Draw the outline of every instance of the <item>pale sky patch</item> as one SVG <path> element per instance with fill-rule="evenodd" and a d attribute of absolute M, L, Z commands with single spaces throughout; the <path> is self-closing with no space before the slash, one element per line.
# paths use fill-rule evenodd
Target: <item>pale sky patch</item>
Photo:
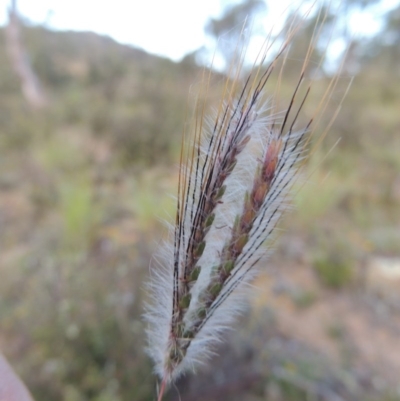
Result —
<path fill-rule="evenodd" d="M 42 24 L 52 29 L 86 31 L 92 31 L 112 37 L 118 42 L 139 47 L 151 53 L 168 57 L 174 60 L 179 60 L 186 54 L 198 49 L 208 42 L 203 28 L 211 17 L 216 17 L 221 14 L 220 1 L 216 0 L 109 0 L 18 0 L 18 7 L 20 14 L 32 22 Z M 379 15 L 398 4 L 400 0 L 383 0 L 382 4 L 377 12 L 360 14 L 351 16 L 351 34 L 358 35 L 372 34 L 380 29 Z M 279 21 L 283 21 L 285 12 L 291 5 L 302 4 L 307 2 L 296 0 L 269 1 L 270 8 L 263 22 L 267 33 L 273 25 L 280 29 Z M 0 24 L 4 24 L 7 20 L 6 12 L 8 0 L 0 1 Z"/>

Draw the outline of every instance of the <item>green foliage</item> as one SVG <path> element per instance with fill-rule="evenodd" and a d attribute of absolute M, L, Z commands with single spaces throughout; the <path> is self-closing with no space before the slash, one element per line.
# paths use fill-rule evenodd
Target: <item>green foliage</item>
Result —
<path fill-rule="evenodd" d="M 86 180 L 81 178 L 75 182 L 67 182 L 62 184 L 60 195 L 60 215 L 63 220 L 64 242 L 70 246 L 82 246 L 82 243 L 89 242 L 92 238 L 93 231 L 98 220 L 98 214 L 96 210 L 96 205 L 93 204 L 93 197 L 91 185 Z"/>
<path fill-rule="evenodd" d="M 312 291 L 299 291 L 294 294 L 292 298 L 295 304 L 298 308 L 307 308 L 314 304 L 317 300 L 317 295 Z"/>
<path fill-rule="evenodd" d="M 34 253 L 43 251 L 45 243 L 28 257 L 20 259 L 13 267 L 13 274 L 7 273 L 8 279 L 0 285 L 1 293 L 8 302 L 2 305 L 2 334 L 8 336 L 11 344 L 19 333 L 25 333 L 19 342 L 25 349 L 20 369 L 36 400 L 123 400 L 127 399 L 152 400 L 153 384 L 150 364 L 143 351 L 145 346 L 143 328 L 141 320 L 141 276 L 146 269 L 132 262 L 149 258 L 149 251 L 144 244 L 132 247 L 114 245 L 115 250 L 101 251 L 88 256 L 85 242 L 76 245 L 72 252 L 61 249 L 52 255 L 40 255 Z M 24 288 L 24 301 L 22 304 L 18 293 Z M 46 248 L 51 250 L 49 242 Z"/>
<path fill-rule="evenodd" d="M 333 254 L 322 257 L 315 260 L 313 264 L 314 268 L 318 275 L 322 283 L 329 287 L 336 288 L 341 288 L 350 283 L 353 277 L 354 273 L 354 269 L 352 266 L 351 261 L 346 260 L 346 256 L 339 254 Z"/>
<path fill-rule="evenodd" d="M 126 167 L 140 163 L 147 166 L 156 163 L 169 164 L 175 160 L 184 122 L 188 89 L 192 83 L 198 70 L 196 66 L 186 63 L 180 67 L 168 60 L 151 56 L 140 50 L 120 45 L 110 39 L 90 33 L 51 32 L 39 27 L 30 27 L 23 30 L 24 43 L 32 60 L 33 67 L 51 99 L 49 107 L 40 118 L 56 129 L 63 126 L 72 126 L 91 130 L 93 134 L 107 139 L 111 146 L 116 159 Z M 0 103 L 4 103 L 5 108 L 0 117 L 0 144 L 5 141 L 6 146 L 28 146 L 27 141 L 31 140 L 33 131 L 39 131 L 38 118 L 28 113 L 21 97 L 17 95 L 20 90 L 18 80 L 8 64 L 0 65 L 0 86 L 3 95 L 8 95 Z M 3 60 L 7 59 L 4 47 L 0 47 L 0 54 Z M 4 32 L 0 30 L 0 40 Z"/>
<path fill-rule="evenodd" d="M 162 219 L 170 221 L 175 212 L 176 202 L 166 191 L 170 184 L 166 183 L 159 171 L 149 171 L 141 176 L 139 179 L 134 182 L 131 189 L 132 205 L 132 211 L 136 217 L 138 225 L 141 231 L 144 232 L 155 224 L 155 219 L 154 211 L 157 210 L 157 217 L 162 220 Z M 155 181 L 161 184 L 158 188 L 154 186 Z"/>

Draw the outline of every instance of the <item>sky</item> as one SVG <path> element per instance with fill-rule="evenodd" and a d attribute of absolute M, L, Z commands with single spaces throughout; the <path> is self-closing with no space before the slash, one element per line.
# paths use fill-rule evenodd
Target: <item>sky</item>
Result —
<path fill-rule="evenodd" d="M 110 36 L 120 43 L 129 44 L 139 47 L 151 53 L 179 60 L 187 54 L 203 46 L 208 41 L 204 32 L 204 27 L 209 18 L 218 16 L 222 13 L 221 1 L 215 0 L 70 0 L 18 0 L 18 9 L 20 14 L 34 23 L 42 24 L 52 29 L 92 31 Z M 378 13 L 370 13 L 363 15 L 353 16 L 350 24 L 355 35 L 373 33 L 379 29 Z M 269 11 L 264 21 L 266 26 L 271 25 L 273 21 L 282 20 L 282 14 L 289 5 L 300 1 L 287 0 L 269 1 L 270 6 Z M 7 20 L 7 6 L 10 0 L 0 0 L 0 24 L 4 24 Z M 398 4 L 400 0 L 383 0 L 382 10 Z M 233 1 L 225 0 L 225 3 Z"/>
<path fill-rule="evenodd" d="M 220 12 L 219 1 L 211 0 L 91 0 L 18 0 L 18 11 L 25 17 L 35 22 L 45 23 L 49 27 L 59 29 L 88 30 L 107 35 L 122 43 L 135 45 L 144 49 L 148 52 L 166 56 L 176 60 L 182 58 L 185 54 L 202 46 L 205 42 L 204 27 L 205 22 L 212 16 L 216 16 Z M 8 1 L 0 0 L 4 5 L 0 10 L 0 24 L 6 20 L 6 5 Z"/>

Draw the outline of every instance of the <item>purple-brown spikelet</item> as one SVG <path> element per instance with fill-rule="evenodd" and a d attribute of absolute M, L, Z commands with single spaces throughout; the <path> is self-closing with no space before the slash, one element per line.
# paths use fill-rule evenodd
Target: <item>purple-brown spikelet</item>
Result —
<path fill-rule="evenodd" d="M 156 257 L 158 266 L 152 266 L 149 287 L 151 298 L 146 315 L 148 323 L 149 352 L 155 363 L 155 370 L 162 380 L 161 400 L 165 386 L 184 372 L 207 360 L 213 349 L 213 345 L 221 339 L 223 334 L 243 308 L 247 287 L 261 267 L 260 260 L 269 252 L 280 217 L 290 204 L 290 192 L 299 172 L 311 134 L 314 117 L 324 111 L 337 82 L 337 76 L 330 81 L 313 116 L 299 126 L 300 115 L 310 92 L 311 84 L 305 82 L 319 28 L 317 24 L 296 83 L 286 103 L 280 98 L 279 91 L 290 44 L 301 27 L 295 21 L 273 57 L 269 55 L 274 41 L 267 40 L 260 54 L 258 62 L 242 85 L 239 77 L 243 61 L 243 49 L 238 49 L 236 74 L 231 70 L 223 90 L 223 95 L 213 118 L 205 118 L 205 104 L 197 102 L 194 122 L 194 139 L 191 143 L 183 138 L 175 224 L 170 227 L 170 237 Z M 274 71 L 277 75 L 275 91 L 264 93 Z M 207 92 L 211 79 L 211 72 L 204 74 L 203 90 Z"/>

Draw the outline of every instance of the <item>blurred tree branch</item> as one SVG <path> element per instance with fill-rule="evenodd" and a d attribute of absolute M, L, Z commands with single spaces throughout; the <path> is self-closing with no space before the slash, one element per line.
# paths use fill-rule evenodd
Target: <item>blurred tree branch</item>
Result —
<path fill-rule="evenodd" d="M 21 86 L 24 97 L 31 107 L 36 110 L 44 108 L 46 105 L 46 98 L 39 81 L 31 66 L 28 58 L 22 43 L 20 31 L 20 23 L 17 10 L 17 0 L 12 0 L 10 7 L 8 11 L 9 17 L 9 21 L 5 31 L 6 31 L 6 43 L 7 49 L 13 69 L 18 76 L 21 82 Z"/>

